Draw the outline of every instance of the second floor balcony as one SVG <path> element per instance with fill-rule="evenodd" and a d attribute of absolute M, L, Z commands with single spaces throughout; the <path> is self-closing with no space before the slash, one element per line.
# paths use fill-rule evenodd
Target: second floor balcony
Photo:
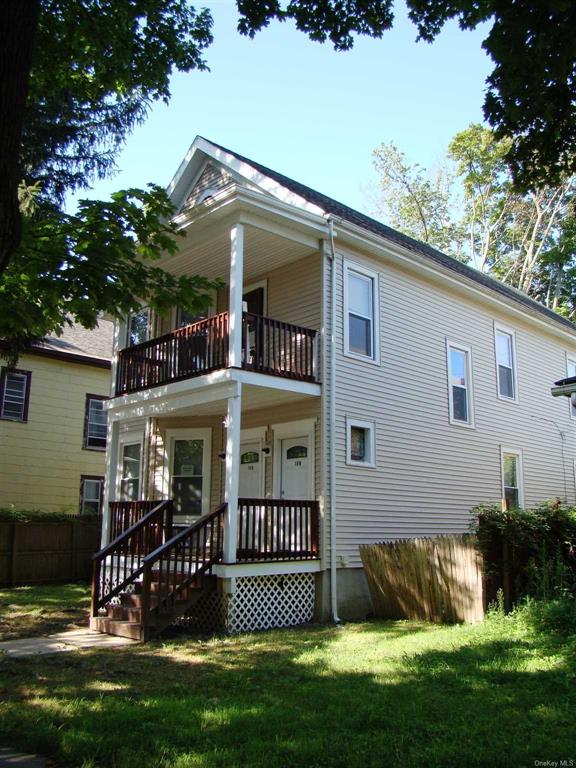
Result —
<path fill-rule="evenodd" d="M 233 367 L 230 351 L 231 330 L 228 312 L 224 312 L 139 344 L 120 350 L 117 363 L 115 394 L 119 396 L 203 375 L 216 370 Z M 316 382 L 317 334 L 315 330 L 248 312 L 242 312 L 241 347 L 241 368 L 256 372 L 306 382 Z"/>

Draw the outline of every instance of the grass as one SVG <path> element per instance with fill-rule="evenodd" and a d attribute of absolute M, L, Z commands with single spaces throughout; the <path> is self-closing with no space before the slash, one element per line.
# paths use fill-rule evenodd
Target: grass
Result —
<path fill-rule="evenodd" d="M 75 626 L 86 626 L 88 619 L 88 610 L 90 602 L 89 586 L 84 584 L 71 584 L 67 585 L 42 586 L 34 587 L 27 586 L 8 589 L 0 587 L 0 641 L 60 632 Z"/>
<path fill-rule="evenodd" d="M 575 760 L 574 719 L 576 712 L 576 638 L 538 629 L 525 612 L 509 617 L 493 617 L 481 625 L 444 627 L 404 622 L 373 622 L 347 625 L 343 628 L 317 627 L 207 640 L 182 636 L 131 648 L 78 652 L 39 658 L 0 660 L 0 743 L 50 756 L 60 766 L 95 768 L 337 768 L 521 766 L 534 766 L 536 760 Z"/>

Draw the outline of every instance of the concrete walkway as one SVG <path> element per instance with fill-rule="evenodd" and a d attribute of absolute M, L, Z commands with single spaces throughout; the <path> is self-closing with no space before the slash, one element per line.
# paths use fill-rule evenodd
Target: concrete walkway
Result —
<path fill-rule="evenodd" d="M 113 636 L 91 631 L 87 629 L 75 629 L 43 637 L 37 637 L 0 642 L 0 654 L 4 653 L 7 657 L 16 658 L 73 651 L 77 649 L 93 649 L 117 647 L 133 645 L 139 642 L 126 638 Z M 2 764 L 0 760 L 0 768 L 2 768 Z"/>
<path fill-rule="evenodd" d="M 43 758 L 38 756 L 19 753 L 9 748 L 0 748 L 0 768 L 45 768 L 46 764 L 46 760 Z"/>

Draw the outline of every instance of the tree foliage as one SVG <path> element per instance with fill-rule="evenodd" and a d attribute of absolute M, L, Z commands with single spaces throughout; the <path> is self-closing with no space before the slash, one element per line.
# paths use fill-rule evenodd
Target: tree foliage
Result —
<path fill-rule="evenodd" d="M 374 151 L 374 164 L 379 176 L 382 195 L 380 211 L 394 227 L 457 257 L 523 291 L 548 306 L 570 317 L 575 317 L 576 259 L 576 225 L 574 214 L 576 199 L 576 181 L 572 175 L 553 186 L 545 185 L 534 191 L 520 192 L 515 185 L 506 160 L 510 145 L 510 139 L 497 139 L 495 132 L 477 123 L 456 134 L 450 143 L 445 163 L 441 170 L 432 172 L 407 162 L 404 155 L 393 144 L 383 145 Z"/>
<path fill-rule="evenodd" d="M 164 191 L 152 185 L 148 190 L 132 189 L 115 193 L 110 201 L 82 200 L 75 214 L 66 214 L 57 206 L 34 206 L 25 218 L 22 245 L 0 281 L 0 308 L 11 308 L 0 312 L 0 337 L 5 340 L 4 354 L 13 361 L 31 342 L 41 339 L 50 333 L 59 333 L 65 324 L 73 320 L 88 328 L 94 328 L 100 315 L 122 316 L 136 310 L 142 300 L 162 315 L 175 305 L 182 305 L 193 310 L 206 309 L 211 300 L 210 292 L 218 284 L 198 276 L 173 276 L 155 263 L 163 256 L 175 253 L 182 234 L 170 220 L 173 208 Z"/>
<path fill-rule="evenodd" d="M 517 186 L 534 189 L 544 184 L 558 184 L 563 176 L 576 174 L 576 4 L 571 0 L 418 0 L 406 0 L 410 18 L 417 27 L 420 39 L 432 42 L 449 20 L 456 20 L 463 30 L 471 30 L 484 23 L 490 27 L 482 46 L 495 64 L 488 80 L 483 114 L 499 139 L 511 138 L 505 154 Z M 289 0 L 286 4 L 276 0 L 238 0 L 240 31 L 252 36 L 273 19 L 293 20 L 297 28 L 316 40 L 330 40 L 338 51 L 352 48 L 355 33 L 379 37 L 394 24 L 393 0 Z"/>

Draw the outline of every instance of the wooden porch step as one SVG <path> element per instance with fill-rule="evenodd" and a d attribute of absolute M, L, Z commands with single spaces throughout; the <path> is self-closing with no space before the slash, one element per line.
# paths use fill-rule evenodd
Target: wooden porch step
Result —
<path fill-rule="evenodd" d="M 103 633 L 127 638 L 135 640 L 142 640 L 142 629 L 140 623 L 114 619 L 107 617 L 92 617 L 90 620 L 90 629 L 96 631 Z"/>

